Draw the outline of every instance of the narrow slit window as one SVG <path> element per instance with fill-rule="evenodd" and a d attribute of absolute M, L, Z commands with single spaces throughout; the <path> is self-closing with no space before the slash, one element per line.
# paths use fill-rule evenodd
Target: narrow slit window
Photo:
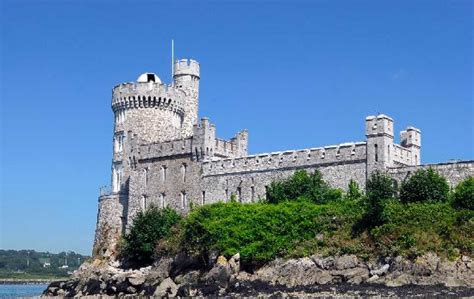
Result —
<path fill-rule="evenodd" d="M 378 162 L 378 146 L 376 143 L 374 146 L 375 158 L 375 162 Z"/>

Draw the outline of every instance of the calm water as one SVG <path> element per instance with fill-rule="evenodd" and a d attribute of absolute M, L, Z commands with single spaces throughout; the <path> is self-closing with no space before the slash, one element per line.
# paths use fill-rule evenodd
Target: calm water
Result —
<path fill-rule="evenodd" d="M 47 286 L 47 284 L 33 284 L 29 285 L 17 284 L 0 284 L 0 298 L 12 298 L 25 297 L 40 296 Z"/>

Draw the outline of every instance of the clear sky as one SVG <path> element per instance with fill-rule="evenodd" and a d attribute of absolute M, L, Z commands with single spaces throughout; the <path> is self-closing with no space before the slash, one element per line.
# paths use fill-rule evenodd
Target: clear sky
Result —
<path fill-rule="evenodd" d="M 263 1 L 169 2 L 147 1 L 1 1 L 1 163 L 0 168 L 1 208 L 0 249 L 71 250 L 90 255 L 95 227 L 99 186 L 109 184 L 112 152 L 112 133 L 111 88 L 118 83 L 133 81 L 143 72 L 156 72 L 165 83 L 170 81 L 170 39 L 175 38 L 176 58 L 193 58 L 201 62 L 200 116 L 208 116 L 217 126 L 217 135 L 228 139 L 239 129 L 248 128 L 251 153 L 303 148 L 364 140 L 364 118 L 369 114 L 384 113 L 394 118 L 397 132 L 412 124 L 422 130 L 422 163 L 430 163 L 456 159 L 474 159 L 473 111 L 473 1 L 295 1 L 279 2 Z"/>

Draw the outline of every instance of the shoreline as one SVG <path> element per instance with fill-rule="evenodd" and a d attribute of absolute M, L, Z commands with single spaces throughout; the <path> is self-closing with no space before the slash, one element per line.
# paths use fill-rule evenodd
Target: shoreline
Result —
<path fill-rule="evenodd" d="M 14 285 L 30 285 L 45 284 L 49 284 L 55 281 L 64 280 L 66 280 L 70 278 L 68 277 L 57 277 L 53 278 L 48 278 L 28 279 L 24 279 L 8 278 L 0 279 L 0 285 L 5 285 L 9 284 Z"/>

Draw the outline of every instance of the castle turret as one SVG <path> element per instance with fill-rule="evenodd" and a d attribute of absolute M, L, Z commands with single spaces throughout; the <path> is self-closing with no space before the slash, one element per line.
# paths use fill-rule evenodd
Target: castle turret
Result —
<path fill-rule="evenodd" d="M 194 125 L 193 129 L 193 133 L 192 154 L 194 160 L 199 161 L 208 160 L 213 156 L 215 149 L 216 130 L 214 125 L 210 123 L 208 118 L 202 118 L 201 123 Z"/>
<path fill-rule="evenodd" d="M 200 69 L 199 63 L 194 60 L 181 59 L 176 61 L 174 65 L 173 83 L 174 87 L 183 91 L 186 95 L 184 103 L 184 117 L 182 127 L 182 137 L 190 137 L 193 133 L 193 126 L 197 124 L 198 120 L 198 111 L 199 91 Z"/>
<path fill-rule="evenodd" d="M 368 116 L 366 119 L 366 127 L 365 131 L 367 139 L 367 174 L 369 174 L 376 170 L 383 170 L 393 165 L 392 156 L 394 144 L 393 129 L 393 119 L 383 114 L 376 116 Z"/>
<path fill-rule="evenodd" d="M 231 142 L 233 146 L 234 156 L 235 157 L 243 157 L 248 155 L 248 132 L 247 130 L 243 130 L 239 132 L 238 132 L 235 137 L 231 139 Z"/>
<path fill-rule="evenodd" d="M 400 145 L 405 148 L 409 149 L 411 153 L 411 165 L 419 165 L 421 162 L 421 156 L 420 158 L 421 150 L 421 132 L 419 129 L 412 127 L 407 127 L 406 130 L 400 132 Z"/>

